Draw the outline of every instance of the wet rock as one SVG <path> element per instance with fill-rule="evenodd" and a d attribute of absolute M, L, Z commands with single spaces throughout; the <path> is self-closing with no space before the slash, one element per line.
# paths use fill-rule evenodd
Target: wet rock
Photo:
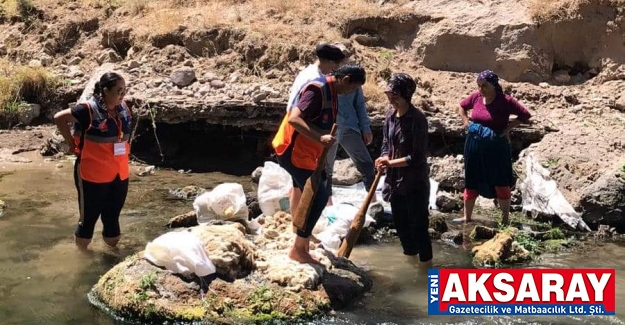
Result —
<path fill-rule="evenodd" d="M 174 189 L 175 190 L 170 190 L 169 193 L 175 197 L 186 200 L 192 200 L 194 199 L 203 193 L 206 192 L 206 189 L 195 186 L 186 186 L 186 187 Z"/>
<path fill-rule="evenodd" d="M 438 232 L 432 228 L 428 228 L 428 232 L 431 239 L 440 239 L 441 235 L 442 234 Z"/>
<path fill-rule="evenodd" d="M 322 266 L 296 263 L 287 258 L 287 253 L 293 239 L 289 214 L 279 213 L 266 218 L 263 229 L 272 232 L 271 236 L 258 235 L 246 238 L 243 226 L 236 224 L 197 226 L 184 231 L 197 235 L 217 270 L 217 276 L 204 284 L 207 294 L 203 302 L 201 295 L 201 281 L 193 276 L 181 276 L 148 263 L 139 253 L 118 264 L 103 276 L 94 287 L 90 295 L 94 300 L 102 303 L 114 313 L 123 318 L 158 323 L 165 321 L 184 322 L 202 321 L 219 324 L 279 320 L 293 323 L 301 317 L 314 317 L 347 306 L 371 288 L 372 282 L 365 272 L 346 259 L 335 257 L 315 244 L 311 244 L 311 253 L 321 258 Z"/>
<path fill-rule="evenodd" d="M 480 225 L 476 225 L 472 231 L 470 235 L 470 238 L 474 240 L 488 240 L 494 238 L 498 231 L 495 229 L 488 227 Z"/>
<path fill-rule="evenodd" d="M 260 207 L 258 202 L 257 193 L 255 192 L 250 192 L 246 193 L 246 204 L 248 208 L 249 214 L 249 218 L 247 219 L 251 220 L 256 218 L 261 215 L 262 215 L 262 211 Z"/>
<path fill-rule="evenodd" d="M 170 78 L 172 82 L 176 85 L 180 87 L 185 87 L 189 85 L 196 80 L 195 69 L 188 67 L 182 67 L 175 70 L 170 74 Z"/>
<path fill-rule="evenodd" d="M 190 227 L 193 227 L 198 225 L 197 215 L 196 215 L 195 211 L 190 211 L 190 212 L 176 216 L 169 220 L 169 221 L 166 226 L 169 228 Z"/>
<path fill-rule="evenodd" d="M 449 193 L 442 192 L 437 195 L 436 202 L 437 206 L 441 212 L 453 212 L 461 210 L 463 207 L 463 202 L 457 197 Z"/>
<path fill-rule="evenodd" d="M 39 153 L 43 156 L 53 156 L 57 154 L 67 152 L 69 148 L 66 143 L 63 137 L 57 131 L 49 138 L 45 139 L 45 141 Z"/>
<path fill-rule="evenodd" d="M 439 214 L 433 214 L 429 219 L 429 228 L 430 228 L 441 234 L 447 232 L 448 230 L 448 226 L 445 219 L 443 215 Z"/>
<path fill-rule="evenodd" d="M 430 177 L 439 183 L 439 189 L 450 191 L 460 191 L 464 190 L 464 168 L 462 156 L 455 157 L 453 156 L 446 156 L 441 158 L 433 157 L 428 158 L 428 162 L 430 166 Z"/>
<path fill-rule="evenodd" d="M 355 165 L 352 160 L 348 158 L 349 159 L 336 160 L 334 166 L 333 174 L 332 176 L 333 184 L 338 185 L 342 185 L 346 186 L 353 185 L 361 181 L 362 181 L 362 175 L 358 171 Z"/>
<path fill-rule="evenodd" d="M 595 239 L 601 240 L 605 240 L 614 238 L 614 237 L 618 236 L 618 232 L 617 232 L 616 228 L 608 226 L 609 225 L 599 225 L 597 232 L 593 235 Z"/>
<path fill-rule="evenodd" d="M 263 167 L 258 167 L 252 172 L 251 177 L 251 179 L 253 183 L 258 184 L 261 176 L 262 176 Z"/>
<path fill-rule="evenodd" d="M 384 216 L 385 210 L 384 212 L 384 207 L 381 203 L 377 202 L 373 202 L 375 203 L 371 203 L 368 209 L 367 214 L 373 218 L 377 222 L 375 223 L 380 223 L 384 221 Z"/>
<path fill-rule="evenodd" d="M 395 229 L 391 227 L 384 227 L 377 229 L 373 236 L 376 241 L 382 243 L 392 242 L 398 239 L 396 229 Z"/>
<path fill-rule="evenodd" d="M 463 235 L 461 231 L 450 231 L 442 234 L 440 238 L 442 239 L 440 240 L 453 244 L 458 245 L 462 245 L 463 241 Z"/>
<path fill-rule="evenodd" d="M 493 265 L 497 263 L 515 263 L 525 261 L 530 259 L 530 253 L 516 242 L 515 242 L 512 234 L 508 232 L 500 232 L 492 239 L 480 245 L 473 248 L 472 252 L 474 256 L 474 263 L 480 265 Z"/>

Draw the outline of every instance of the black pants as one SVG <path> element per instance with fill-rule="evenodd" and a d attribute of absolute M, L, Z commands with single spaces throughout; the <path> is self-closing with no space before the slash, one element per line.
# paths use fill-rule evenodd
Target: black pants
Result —
<path fill-rule="evenodd" d="M 408 192 L 411 194 L 393 194 L 390 200 L 392 212 L 396 229 L 402 245 L 404 254 L 412 256 L 419 255 L 419 260 L 425 262 L 431 260 L 433 256 L 432 245 L 428 230 L 429 226 L 429 180 L 418 187 Z"/>
<path fill-rule="evenodd" d="M 88 239 L 92 239 L 95 226 L 101 215 L 103 228 L 102 236 L 106 238 L 111 238 L 119 236 L 121 234 L 119 222 L 120 213 L 125 203 L 128 190 L 128 179 L 122 181 L 118 175 L 112 182 L 106 183 L 94 183 L 83 180 L 79 174 L 79 160 L 77 160 L 74 169 L 74 177 L 78 195 L 80 219 L 75 232 L 76 237 Z"/>
<path fill-rule="evenodd" d="M 310 236 L 327 203 L 329 197 L 324 183 L 327 177 L 325 172 L 323 172 L 321 183 L 320 183 L 311 206 L 309 214 L 306 221 L 305 232 L 298 229 L 296 231 L 297 236 L 305 238 Z M 313 171 L 298 168 L 293 165 L 291 159 L 291 154 L 292 150 L 288 149 L 283 156 L 278 156 L 279 165 L 287 171 L 291 176 L 296 187 L 303 191 L 305 185 L 308 179 L 313 173 Z M 291 215 L 295 213 L 295 211 L 291 211 Z"/>

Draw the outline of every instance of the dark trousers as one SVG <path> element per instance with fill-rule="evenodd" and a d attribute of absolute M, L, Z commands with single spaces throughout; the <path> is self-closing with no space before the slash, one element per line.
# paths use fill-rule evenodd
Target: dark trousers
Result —
<path fill-rule="evenodd" d="M 394 193 L 390 200 L 392 212 L 396 229 L 402 245 L 404 254 L 412 256 L 419 255 L 419 260 L 423 262 L 431 260 L 433 256 L 432 245 L 428 230 L 429 226 L 429 186 L 425 186 L 409 191 L 410 194 L 402 194 Z"/>
<path fill-rule="evenodd" d="M 88 239 L 92 239 L 95 226 L 101 216 L 103 227 L 102 237 L 111 238 L 116 237 L 121 234 L 119 222 L 119 217 L 127 196 L 129 179 L 121 181 L 119 174 L 113 182 L 105 183 L 94 183 L 83 180 L 78 173 L 80 163 L 77 159 L 74 169 L 74 179 L 78 194 L 80 217 L 75 233 L 76 237 Z"/>
<path fill-rule="evenodd" d="M 310 236 L 327 203 L 329 197 L 325 187 L 325 180 L 326 176 L 325 171 L 316 193 L 309 213 L 305 227 L 305 232 L 298 229 L 296 231 L 297 236 L 306 238 Z M 287 171 L 291 176 L 296 187 L 303 191 L 305 185 L 308 179 L 313 173 L 313 171 L 298 168 L 293 165 L 291 159 L 291 151 L 290 149 L 285 152 L 283 156 L 278 156 L 279 165 Z M 295 213 L 295 211 L 291 211 L 291 215 Z"/>

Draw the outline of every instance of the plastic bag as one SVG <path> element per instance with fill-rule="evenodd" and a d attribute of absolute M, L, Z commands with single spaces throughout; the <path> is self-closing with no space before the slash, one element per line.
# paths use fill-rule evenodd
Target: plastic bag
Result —
<path fill-rule="evenodd" d="M 583 221 L 581 213 L 576 212 L 575 210 L 558 189 L 555 181 L 551 178 L 548 170 L 541 166 L 539 162 L 531 154 L 527 154 L 525 161 L 525 178 L 520 186 L 522 194 L 523 211 L 538 214 L 554 215 L 558 217 L 571 228 L 586 231 L 591 231 L 587 224 Z"/>
<path fill-rule="evenodd" d="M 289 173 L 277 164 L 269 161 L 265 162 L 261 176 L 259 180 L 258 195 L 258 200 L 259 206 L 263 214 L 270 217 L 279 211 L 288 211 L 289 207 L 289 194 L 293 187 L 293 182 Z"/>
<path fill-rule="evenodd" d="M 437 195 L 439 183 L 438 182 L 431 178 L 429 179 L 430 183 L 430 188 L 429 205 L 429 209 L 434 210 L 438 210 L 438 208 L 436 204 Z"/>
<path fill-rule="evenodd" d="M 226 220 L 247 219 L 249 215 L 249 211 L 246 203 L 246 199 L 243 187 L 237 183 L 223 183 L 214 188 L 212 191 L 204 193 L 196 198 L 193 203 L 194 209 L 198 218 L 198 223 L 202 224 L 210 220 Z"/>
<path fill-rule="evenodd" d="M 318 222 L 319 228 L 315 227 L 313 233 L 322 243 L 327 249 L 338 249 L 342 239 L 347 235 L 351 224 L 359 210 L 359 208 L 349 204 L 336 204 L 325 208 L 320 218 L 320 222 Z M 368 227 L 376 221 L 371 216 L 367 215 L 365 217 L 364 227 Z"/>
<path fill-rule="evenodd" d="M 152 263 L 158 266 L 164 267 L 173 272 L 187 276 L 193 273 L 200 277 L 206 276 L 216 272 L 216 267 L 209 259 L 200 240 L 190 232 L 186 231 L 180 232 L 170 232 L 162 235 L 147 244 L 144 253 L 144 257 Z"/>

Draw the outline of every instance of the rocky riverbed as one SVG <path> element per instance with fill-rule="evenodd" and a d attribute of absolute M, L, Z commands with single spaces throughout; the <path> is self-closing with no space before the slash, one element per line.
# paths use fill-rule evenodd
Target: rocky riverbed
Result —
<path fill-rule="evenodd" d="M 345 259 L 336 257 L 312 243 L 311 253 L 319 257 L 322 265 L 299 264 L 288 259 L 287 252 L 293 238 L 290 215 L 279 213 L 264 219 L 261 235 L 252 236 L 240 223 L 229 223 L 221 225 L 201 225 L 182 230 L 200 239 L 209 258 L 216 268 L 216 278 L 209 280 L 195 276 L 186 278 L 154 265 L 143 258 L 143 251 L 135 254 L 113 268 L 103 276 L 93 289 L 93 297 L 110 309 L 113 313 L 125 318 L 157 322 L 170 321 L 203 321 L 219 324 L 233 324 L 269 320 L 301 320 L 323 315 L 334 309 L 341 309 L 358 299 L 371 288 L 372 282 L 364 271 Z"/>

